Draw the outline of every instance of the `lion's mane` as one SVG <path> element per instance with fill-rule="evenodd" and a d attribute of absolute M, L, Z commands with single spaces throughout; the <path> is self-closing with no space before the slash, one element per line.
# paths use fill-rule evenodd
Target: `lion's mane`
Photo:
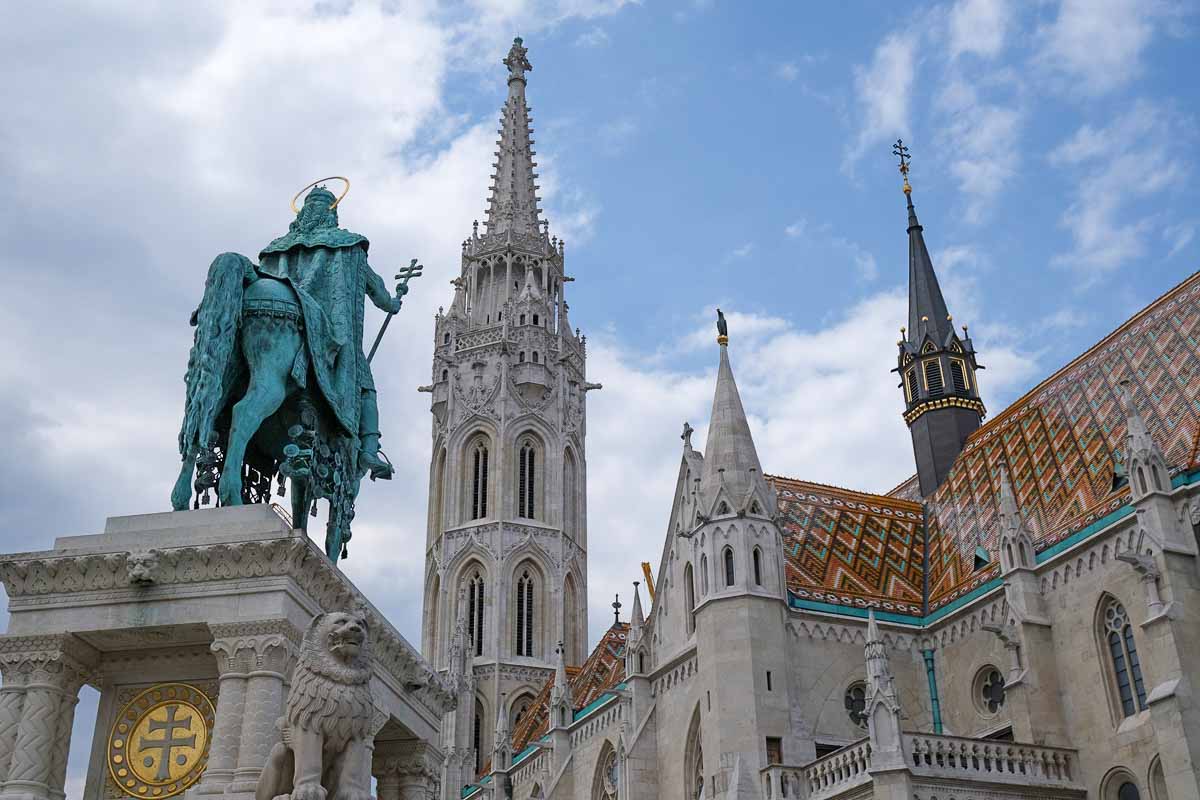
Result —
<path fill-rule="evenodd" d="M 349 663 L 342 662 L 330 648 L 330 634 L 335 615 L 322 615 L 306 633 L 293 675 L 287 703 L 287 724 L 305 730 L 322 732 L 326 738 L 326 749 L 338 751 L 351 741 L 368 738 L 374 708 L 369 688 L 371 674 L 368 635 L 359 651 Z"/>

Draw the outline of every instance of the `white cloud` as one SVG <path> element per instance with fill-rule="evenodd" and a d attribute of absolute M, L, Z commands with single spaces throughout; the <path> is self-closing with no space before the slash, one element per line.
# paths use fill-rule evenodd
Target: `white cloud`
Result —
<path fill-rule="evenodd" d="M 799 75 L 799 67 L 793 62 L 786 62 L 779 65 L 776 69 L 776 74 L 780 79 L 791 82 L 797 79 Z"/>
<path fill-rule="evenodd" d="M 1075 175 L 1078 181 L 1074 199 L 1059 222 L 1073 237 L 1073 249 L 1055 256 L 1052 263 L 1075 269 L 1087 283 L 1094 282 L 1147 252 L 1147 237 L 1161 225 L 1154 216 L 1138 213 L 1134 208 L 1135 201 L 1181 184 L 1192 164 L 1175 154 L 1174 122 L 1168 112 L 1146 101 L 1139 101 L 1130 110 L 1102 128 L 1084 125 L 1051 152 L 1048 162 Z"/>
<path fill-rule="evenodd" d="M 1172 21 L 1179 13 L 1173 3 L 1156 0 L 1062 0 L 1055 20 L 1039 29 L 1037 36 L 1040 44 L 1039 62 L 1062 80 L 1064 90 L 1074 93 L 1100 94 L 1125 85 L 1137 77 L 1142 69 L 1141 56 L 1154 37 L 1158 24 L 1165 22 L 1169 33 Z"/>
<path fill-rule="evenodd" d="M 870 147 L 898 136 L 906 136 L 909 130 L 908 115 L 916 69 L 916 35 L 895 33 L 888 36 L 877 46 L 869 66 L 856 66 L 854 72 L 854 84 L 861 117 L 858 134 L 852 146 L 848 149 L 844 166 L 849 169 Z"/>
<path fill-rule="evenodd" d="M 576 46 L 591 48 L 601 47 L 608 44 L 610 40 L 606 31 L 599 27 L 594 27 L 580 34 L 575 41 Z"/>
<path fill-rule="evenodd" d="M 949 50 L 952 58 L 967 53 L 989 58 L 997 56 L 1003 48 L 1011 18 L 1011 9 L 1006 0 L 961 0 L 951 9 L 949 21 Z"/>
<path fill-rule="evenodd" d="M 638 124 L 633 118 L 626 116 L 605 123 L 600 126 L 597 133 L 600 147 L 607 155 L 618 155 L 626 150 L 630 142 L 638 132 Z"/>
<path fill-rule="evenodd" d="M 799 238 L 810 237 L 812 241 L 829 247 L 850 260 L 854 264 L 858 279 L 864 281 L 874 281 L 878 276 L 878 267 L 875 256 L 857 243 L 837 234 L 832 233 L 832 225 L 825 223 L 812 228 L 806 219 L 799 219 L 783 228 L 787 238 Z"/>
<path fill-rule="evenodd" d="M 725 257 L 725 261 L 739 260 L 747 258 L 754 251 L 754 244 L 751 242 L 747 242 L 731 250 Z"/>
<path fill-rule="evenodd" d="M 1187 222 L 1165 227 L 1162 236 L 1171 246 L 1166 258 L 1172 258 L 1189 245 L 1195 237 L 1197 225 L 1195 222 Z"/>
<path fill-rule="evenodd" d="M 994 199 L 1004 190 L 1016 171 L 1020 161 L 1018 146 L 1023 125 L 1023 114 L 1015 108 L 981 101 L 976 86 L 958 75 L 949 78 L 938 94 L 935 103 L 943 124 L 939 133 L 950 169 L 967 201 L 965 217 L 971 224 L 980 222 Z"/>

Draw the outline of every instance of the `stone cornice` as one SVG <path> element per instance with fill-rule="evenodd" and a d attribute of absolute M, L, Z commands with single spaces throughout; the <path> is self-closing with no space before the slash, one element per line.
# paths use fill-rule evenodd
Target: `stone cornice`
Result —
<path fill-rule="evenodd" d="M 453 707 L 456 698 L 421 656 L 365 599 L 343 574 L 338 571 L 307 537 L 295 536 L 238 542 L 156 548 L 157 562 L 151 587 L 131 582 L 128 570 L 131 552 L 75 554 L 51 551 L 17 554 L 0 562 L 0 576 L 11 600 L 85 592 L 106 591 L 116 593 L 117 598 L 134 602 L 155 598 L 160 587 L 278 577 L 290 578 L 325 611 L 345 610 L 365 603 L 378 663 L 400 683 L 409 696 L 438 718 Z M 217 639 L 278 633 L 294 645 L 297 636 L 271 621 L 212 625 Z M 266 624 L 271 630 L 255 628 Z"/>

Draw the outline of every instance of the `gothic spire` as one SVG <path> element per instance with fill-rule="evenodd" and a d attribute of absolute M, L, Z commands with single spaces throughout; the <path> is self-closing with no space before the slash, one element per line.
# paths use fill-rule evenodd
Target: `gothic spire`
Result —
<path fill-rule="evenodd" d="M 563 641 L 559 641 L 556 650 L 554 682 L 551 689 L 550 703 L 552 719 L 550 727 L 568 727 L 572 721 L 573 709 L 573 700 L 569 681 L 565 666 Z"/>
<path fill-rule="evenodd" d="M 634 599 L 630 619 L 631 637 L 634 632 L 640 632 L 645 622 L 645 620 L 640 599 L 640 581 L 634 581 Z"/>
<path fill-rule="evenodd" d="M 922 497 L 928 497 L 942 484 L 969 436 L 980 426 L 985 413 L 975 378 L 976 370 L 981 369 L 965 326 L 961 338 L 955 333 L 912 202 L 912 188 L 908 180 L 910 151 L 899 139 L 892 151 L 899 157 L 908 214 L 909 264 L 909 316 L 907 328 L 902 328 L 896 372 L 900 373 L 905 404 L 904 419 L 910 430 Z"/>
<path fill-rule="evenodd" d="M 907 232 L 909 239 L 909 311 L 907 333 L 909 342 L 915 347 L 919 347 L 925 336 L 930 336 L 939 347 L 946 345 L 953 332 L 953 325 L 935 273 L 929 253 L 923 237 L 923 229 L 918 220 L 912 200 L 912 188 L 908 180 L 908 149 L 899 139 L 893 151 L 901 160 L 900 170 L 903 176 L 903 191 L 906 197 L 908 216 Z"/>
<path fill-rule="evenodd" d="M 536 179 L 531 123 L 525 95 L 526 73 L 532 69 L 522 39 L 517 37 L 503 62 L 508 68 L 508 96 L 502 111 L 500 134 L 486 218 L 486 238 L 493 240 L 497 237 L 508 238 L 512 235 L 532 237 L 541 234 Z"/>
<path fill-rule="evenodd" d="M 700 491 L 706 514 L 718 495 L 723 491 L 731 505 L 740 511 L 742 503 L 753 490 L 761 488 L 765 491 L 765 481 L 762 477 L 760 463 L 732 370 L 728 353 L 728 335 L 724 315 L 719 315 L 718 322 L 719 366 L 705 449 Z"/>

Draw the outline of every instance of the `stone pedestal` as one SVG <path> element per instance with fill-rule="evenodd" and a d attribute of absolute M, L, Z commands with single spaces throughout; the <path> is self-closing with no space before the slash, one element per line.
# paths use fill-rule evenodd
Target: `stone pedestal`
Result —
<path fill-rule="evenodd" d="M 0 800 L 62 800 L 70 736 L 79 687 L 87 681 L 102 693 L 83 800 L 179 795 L 250 800 L 269 752 L 280 736 L 278 729 L 301 636 L 315 613 L 349 608 L 366 600 L 311 541 L 267 505 L 110 518 L 103 534 L 60 538 L 52 551 L 9 555 L 0 564 L 0 574 L 10 598 L 8 635 L 0 637 Z M 375 665 L 372 692 L 379 718 L 377 743 L 392 749 L 423 745 L 440 768 L 439 725 L 453 698 L 415 650 L 368 604 Z"/>

